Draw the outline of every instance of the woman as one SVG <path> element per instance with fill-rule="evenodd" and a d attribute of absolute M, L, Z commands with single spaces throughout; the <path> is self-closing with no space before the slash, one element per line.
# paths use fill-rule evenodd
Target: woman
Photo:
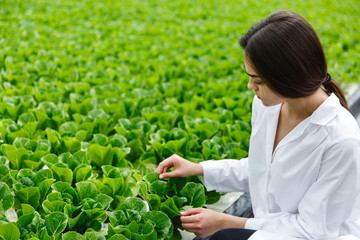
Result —
<path fill-rule="evenodd" d="M 160 163 L 157 170 L 160 174 L 160 178 L 181 177 L 201 174 L 206 190 L 229 191 L 249 191 L 251 195 L 254 218 L 247 219 L 200 208 L 190 209 L 182 213 L 181 221 L 184 229 L 201 237 L 214 234 L 211 239 L 247 239 L 261 233 L 268 233 L 264 239 L 288 239 L 294 238 L 307 239 L 332 239 L 349 233 L 352 229 L 360 232 L 360 227 L 355 223 L 360 217 L 360 130 L 355 120 L 349 112 L 345 98 L 340 88 L 327 72 L 327 66 L 324 52 L 317 34 L 308 22 L 298 14 L 288 11 L 279 11 L 270 15 L 251 28 L 245 36 L 241 37 L 240 42 L 245 51 L 245 68 L 249 77 L 248 88 L 254 91 L 255 95 L 253 102 L 252 117 L 252 130 L 248 158 L 240 160 L 205 161 L 199 164 L 190 162 L 176 155 L 172 156 Z M 174 167 L 174 171 L 167 172 L 170 167 Z"/>

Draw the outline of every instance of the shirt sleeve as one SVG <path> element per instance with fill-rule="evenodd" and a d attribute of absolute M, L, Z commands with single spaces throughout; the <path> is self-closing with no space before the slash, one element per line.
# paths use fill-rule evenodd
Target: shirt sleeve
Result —
<path fill-rule="evenodd" d="M 275 231 L 293 237 L 309 239 L 328 239 L 329 236 L 337 236 L 344 233 L 339 233 L 340 226 L 345 223 L 347 218 L 350 216 L 360 192 L 360 140 L 357 138 L 342 138 L 332 142 L 329 146 L 324 154 L 320 165 L 318 178 L 311 186 L 301 200 L 298 209 L 298 213 L 278 212 L 280 213 L 267 214 L 265 218 L 261 216 L 247 220 L 246 228 L 251 229 L 260 230 Z"/>
<path fill-rule="evenodd" d="M 203 178 L 202 176 L 203 183 L 208 191 L 215 190 L 219 192 L 249 192 L 248 173 L 248 157 L 240 160 L 210 160 L 199 163 L 203 166 Z"/>

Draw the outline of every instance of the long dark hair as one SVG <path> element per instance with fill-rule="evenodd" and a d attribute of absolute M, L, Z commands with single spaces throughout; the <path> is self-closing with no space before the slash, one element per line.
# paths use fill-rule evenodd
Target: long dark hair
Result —
<path fill-rule="evenodd" d="M 305 97 L 311 95 L 322 85 L 330 93 L 335 93 L 344 107 L 348 109 L 346 99 L 339 85 L 332 79 L 330 82 L 324 83 L 327 78 L 327 65 L 325 55 L 320 41 L 315 31 L 309 23 L 301 16 L 293 12 L 285 10 L 281 10 L 273 13 L 249 29 L 246 35 L 242 36 L 239 41 L 245 52 L 245 57 L 249 58 L 261 79 L 273 90 L 283 96 L 289 98 L 294 98 Z"/>

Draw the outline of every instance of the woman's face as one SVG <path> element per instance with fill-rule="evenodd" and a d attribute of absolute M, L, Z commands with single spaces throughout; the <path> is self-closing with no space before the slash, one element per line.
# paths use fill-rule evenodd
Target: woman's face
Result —
<path fill-rule="evenodd" d="M 285 98 L 280 96 L 280 95 L 275 92 L 264 83 L 258 76 L 255 69 L 252 64 L 249 58 L 245 56 L 244 59 L 244 63 L 246 71 L 246 72 L 249 76 L 248 88 L 253 90 L 255 94 L 262 102 L 265 106 L 273 106 L 281 103 L 285 101 Z"/>

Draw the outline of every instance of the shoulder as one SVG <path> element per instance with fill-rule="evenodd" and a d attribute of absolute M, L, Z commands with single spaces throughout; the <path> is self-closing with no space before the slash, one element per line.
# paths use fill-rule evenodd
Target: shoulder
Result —
<path fill-rule="evenodd" d="M 335 117 L 333 118 L 325 125 L 323 127 L 326 132 L 328 136 L 328 140 L 325 146 L 325 151 L 323 155 L 323 162 L 328 162 L 340 171 L 342 169 L 349 174 L 355 170 L 356 176 L 360 176 L 360 130 L 358 125 L 356 121 L 349 111 L 342 107 L 337 110 L 338 111 Z"/>
<path fill-rule="evenodd" d="M 313 113 L 310 120 L 312 124 L 318 125 L 327 132 L 328 137 L 333 140 L 340 139 L 347 139 L 345 138 L 354 139 L 360 139 L 360 129 L 355 119 L 348 110 L 342 107 L 338 99 L 334 93 Z"/>
<path fill-rule="evenodd" d="M 336 141 L 338 139 L 352 139 L 360 141 L 360 129 L 355 119 L 351 114 L 349 111 L 342 107 L 340 107 L 335 117 L 328 122 L 324 127 L 325 127 L 328 133 L 331 138 L 332 139 Z"/>
<path fill-rule="evenodd" d="M 360 157 L 359 159 L 360 153 L 360 139 L 356 137 L 347 135 L 332 139 L 328 143 L 322 157 L 322 166 L 328 166 L 324 168 L 332 169 L 331 168 L 336 169 L 336 172 L 343 172 L 348 175 L 353 174 L 354 178 L 360 185 Z"/>
<path fill-rule="evenodd" d="M 313 114 L 310 118 L 310 121 L 313 127 L 309 129 L 319 134 L 311 135 L 323 139 L 322 149 L 324 150 L 323 161 L 340 162 L 343 164 L 347 161 L 350 165 L 354 164 L 358 166 L 360 163 L 360 129 L 355 119 L 348 110 L 344 109 L 335 94 L 332 94 Z"/>
<path fill-rule="evenodd" d="M 339 107 L 336 116 L 330 120 L 327 124 L 323 126 L 325 128 L 329 138 L 329 141 L 327 145 L 327 152 L 324 156 L 333 156 L 339 159 L 343 159 L 342 160 L 343 165 L 345 162 L 355 164 L 355 162 L 358 167 L 360 163 L 360 129 L 356 121 L 349 111 L 342 107 Z"/>

